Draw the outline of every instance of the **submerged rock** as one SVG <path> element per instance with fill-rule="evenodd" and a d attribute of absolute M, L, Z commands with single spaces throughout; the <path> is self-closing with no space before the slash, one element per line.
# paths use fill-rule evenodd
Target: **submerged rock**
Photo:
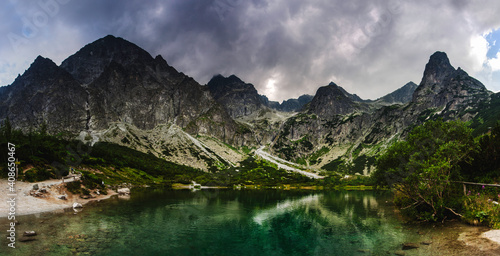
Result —
<path fill-rule="evenodd" d="M 358 249 L 358 252 L 365 253 L 370 253 L 370 250 L 368 249 Z"/>
<path fill-rule="evenodd" d="M 406 252 L 402 250 L 397 250 L 399 251 L 395 251 L 394 254 L 399 256 L 403 256 L 406 255 Z"/>
<path fill-rule="evenodd" d="M 419 248 L 419 245 L 415 243 L 405 242 L 407 243 L 403 243 L 403 245 L 402 249 L 405 250 L 415 249 Z"/>

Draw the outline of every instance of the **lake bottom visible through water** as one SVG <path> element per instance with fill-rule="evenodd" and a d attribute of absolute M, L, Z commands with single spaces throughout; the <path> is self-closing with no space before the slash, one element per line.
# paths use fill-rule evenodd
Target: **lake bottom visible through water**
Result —
<path fill-rule="evenodd" d="M 492 243 L 478 237 L 486 228 L 469 226 L 456 222 L 441 224 L 407 224 L 401 220 L 391 203 L 391 194 L 387 191 L 332 191 L 236 190 L 201 190 L 197 191 L 183 190 L 151 189 L 134 189 L 130 198 L 113 198 L 85 205 L 81 212 L 76 213 L 69 209 L 61 213 L 48 213 L 18 217 L 19 221 L 18 231 L 33 230 L 38 233 L 37 240 L 24 243 L 17 242 L 15 249 L 8 248 L 6 240 L 1 243 L 0 255 L 236 255 L 240 256 L 253 255 L 446 255 L 496 255 Z M 403 243 L 414 243 L 418 248 L 403 251 Z M 8 219 L 0 219 L 0 225 L 7 229 Z"/>

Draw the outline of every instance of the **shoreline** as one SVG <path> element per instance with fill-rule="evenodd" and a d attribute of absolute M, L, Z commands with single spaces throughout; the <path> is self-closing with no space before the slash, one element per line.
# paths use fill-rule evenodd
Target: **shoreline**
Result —
<path fill-rule="evenodd" d="M 108 199 L 119 193 L 109 189 L 107 195 L 99 195 L 94 198 L 84 199 L 80 198 L 79 195 L 73 195 L 64 191 L 68 196 L 67 200 L 56 199 L 60 190 L 61 180 L 47 180 L 42 182 L 34 182 L 34 183 L 18 181 L 15 185 L 17 194 L 16 199 L 16 211 L 15 216 L 21 216 L 44 213 L 63 211 L 68 208 L 72 208 L 74 202 L 84 205 L 90 202 Z M 480 233 L 476 233 L 464 240 L 462 238 L 456 239 L 464 241 L 469 246 L 484 247 L 480 240 L 484 239 L 496 245 L 500 249 L 500 230 L 485 228 L 487 230 Z M 9 212 L 7 200 L 9 199 L 8 192 L 9 185 L 7 180 L 0 179 L 0 220 L 6 220 Z M 41 188 L 45 188 L 49 191 L 46 198 L 39 198 L 31 196 L 30 191 L 36 183 Z M 218 187 L 202 186 L 201 189 L 226 189 L 229 187 Z M 175 186 L 171 189 L 189 189 L 189 186 Z"/>
<path fill-rule="evenodd" d="M 58 211 L 73 207 L 73 203 L 79 203 L 83 205 L 93 201 L 98 201 L 111 198 L 113 196 L 119 194 L 114 191 L 109 189 L 107 195 L 100 194 L 94 198 L 84 199 L 80 198 L 79 195 L 74 195 L 66 191 L 66 189 L 61 186 L 62 181 L 54 179 L 41 182 L 32 182 L 34 183 L 20 181 L 16 181 L 15 186 L 16 192 L 16 196 L 9 196 L 9 186 L 8 181 L 4 179 L 0 179 L 0 219 L 7 218 L 9 215 L 9 207 L 8 200 L 14 197 L 16 202 L 15 209 L 15 216 L 20 216 Z M 34 197 L 29 194 L 35 184 L 38 184 L 39 188 L 44 188 L 48 191 L 42 195 L 46 198 L 43 198 Z M 59 199 L 56 197 L 63 194 L 67 194 L 67 200 Z"/>

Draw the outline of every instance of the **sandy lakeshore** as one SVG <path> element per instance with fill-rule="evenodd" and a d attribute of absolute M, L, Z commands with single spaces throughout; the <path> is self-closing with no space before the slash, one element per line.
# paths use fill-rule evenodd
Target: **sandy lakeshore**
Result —
<path fill-rule="evenodd" d="M 79 203 L 83 205 L 88 202 L 98 200 L 106 199 L 116 194 L 117 193 L 109 189 L 107 195 L 99 195 L 94 198 L 87 199 L 83 199 L 76 195 L 67 192 L 61 180 L 48 180 L 41 182 L 32 183 L 19 181 L 15 183 L 16 192 L 14 197 L 9 189 L 10 187 L 7 180 L 0 178 L 0 219 L 8 216 L 10 212 L 10 206 L 8 201 L 15 197 L 15 215 L 17 216 L 61 210 L 72 207 L 75 202 Z M 39 188 L 45 188 L 47 192 L 45 193 L 41 193 L 42 197 L 35 197 L 29 194 L 35 184 L 38 184 Z M 58 196 L 66 194 L 67 198 L 66 200 L 58 199 Z"/>

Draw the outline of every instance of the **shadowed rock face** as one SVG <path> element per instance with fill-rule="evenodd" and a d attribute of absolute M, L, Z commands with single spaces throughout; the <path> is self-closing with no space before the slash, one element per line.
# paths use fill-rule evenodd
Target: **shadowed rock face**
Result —
<path fill-rule="evenodd" d="M 84 128 L 86 123 L 87 115 L 86 107 L 87 95 L 86 91 L 72 76 L 49 59 L 38 56 L 27 71 L 16 79 L 10 86 L 6 87 L 0 95 L 0 120 L 8 117 L 15 128 L 19 128 L 28 131 L 30 128 L 37 129 L 43 124 L 47 125 L 47 131 L 62 131 L 71 130 L 76 131 Z"/>
<path fill-rule="evenodd" d="M 440 117 L 446 120 L 460 119 L 464 121 L 470 121 L 480 110 L 480 106 L 489 101 L 491 93 L 478 81 L 459 68 L 455 69 L 450 63 L 445 53 L 437 52 L 430 57 L 427 64 L 421 81 L 417 88 L 415 84 L 409 83 L 402 88 L 376 101 L 355 101 L 355 97 L 350 97 L 336 85 L 332 83 L 318 90 L 308 109 L 284 122 L 283 128 L 277 136 L 272 145 L 273 152 L 289 160 L 302 159 L 306 158 L 320 148 L 325 146 L 336 153 L 330 159 L 335 159 L 340 155 L 345 159 L 353 159 L 366 154 L 377 154 L 377 150 L 370 152 L 362 148 L 375 148 L 388 143 L 394 139 L 404 138 L 413 126 L 421 124 L 427 120 Z M 363 156 L 366 160 L 374 155 Z M 320 166 L 330 163 L 325 161 Z M 413 96 L 409 96 L 414 89 Z M 340 150 L 343 146 L 345 151 Z"/>
<path fill-rule="evenodd" d="M 37 58 L 30 68 L 11 85 L 1 93 L 0 119 L 9 116 L 14 126 L 24 130 L 35 129 L 43 122 L 48 124 L 49 132 L 55 133 L 65 131 L 76 134 L 82 131 L 106 130 L 112 122 L 121 122 L 131 124 L 141 129 L 152 129 L 160 124 L 174 123 L 193 133 L 201 132 L 225 140 L 231 140 L 234 135 L 234 122 L 229 116 L 214 100 L 207 89 L 189 77 L 176 71 L 160 56 L 153 58 L 145 51 L 137 46 L 123 39 L 111 36 L 107 36 L 86 46 L 68 58 L 58 67 L 52 61 L 41 57 Z"/>
<path fill-rule="evenodd" d="M 227 77 L 220 75 L 215 75 L 209 82 L 207 86 L 215 99 L 226 108 L 233 118 L 248 116 L 257 111 L 267 108 L 285 112 L 297 112 L 302 110 L 304 106 L 312 100 L 313 96 L 309 95 L 303 95 L 296 99 L 290 99 L 286 100 L 281 103 L 275 101 L 271 101 L 264 95 L 259 95 L 253 84 L 246 83 L 234 75 Z"/>
<path fill-rule="evenodd" d="M 385 105 L 398 104 L 405 104 L 411 101 L 414 92 L 418 86 L 418 85 L 413 82 L 409 82 L 402 87 L 389 94 L 386 95 L 376 100 L 375 102 L 379 102 L 385 104 Z"/>
<path fill-rule="evenodd" d="M 421 110 L 431 108 L 441 108 L 445 107 L 444 111 L 458 111 L 463 108 L 469 107 L 473 107 L 483 100 L 487 99 L 489 94 L 487 90 L 482 83 L 471 77 L 464 71 L 460 68 L 456 69 L 451 65 L 445 53 L 441 52 L 436 52 L 431 56 L 429 61 L 426 66 L 421 82 L 413 95 L 412 102 L 414 107 Z"/>
<path fill-rule="evenodd" d="M 422 123 L 429 118 L 441 117 L 446 120 L 459 119 L 466 121 L 471 120 L 478 112 L 481 104 L 489 101 L 491 93 L 478 81 L 459 68 L 455 69 L 450 63 L 445 53 L 437 52 L 430 57 L 419 85 L 409 83 L 400 89 L 375 101 L 362 100 L 333 83 L 318 89 L 315 96 L 303 96 L 280 103 L 268 101 L 264 96 L 259 95 L 253 85 L 244 82 L 234 75 L 229 77 L 215 76 L 205 87 L 172 67 L 160 56 L 154 58 L 141 48 L 121 38 L 107 36 L 84 47 L 58 66 L 50 60 L 39 56 L 24 74 L 20 76 L 10 85 L 0 89 L 0 122 L 9 116 L 13 127 L 26 131 L 35 130 L 45 124 L 48 132 L 54 134 L 63 132 L 74 138 L 77 134 L 106 134 L 111 142 L 120 143 L 119 134 L 127 134 L 127 129 L 121 130 L 114 135 L 111 128 L 129 127 L 137 132 L 152 131 L 144 140 L 135 136 L 137 147 L 146 152 L 154 146 L 157 153 L 167 146 L 180 152 L 184 147 L 174 147 L 158 135 L 168 127 L 179 127 L 167 130 L 173 132 L 205 135 L 233 145 L 244 145 L 271 144 L 273 152 L 290 160 L 308 157 L 324 146 L 334 151 L 335 147 L 349 145 L 344 148 L 359 149 L 354 153 L 336 151 L 335 158 L 344 153 L 349 157 L 364 154 L 363 147 L 387 142 L 405 136 L 411 127 Z M 272 109 L 284 111 L 301 111 L 296 114 L 285 114 Z M 179 158 L 186 156 L 181 152 Z"/>
<path fill-rule="evenodd" d="M 321 87 L 317 90 L 316 94 L 310 103 L 308 112 L 319 116 L 326 119 L 330 119 L 338 115 L 343 115 L 350 114 L 358 110 L 363 109 L 361 105 L 353 101 L 352 99 L 345 95 L 344 91 L 338 86 L 333 82 L 328 85 Z"/>
<path fill-rule="evenodd" d="M 309 95 L 303 95 L 296 99 L 289 99 L 284 101 L 280 104 L 275 109 L 286 112 L 294 112 L 301 111 L 304 107 L 306 105 L 311 102 L 314 97 L 315 96 Z"/>
<path fill-rule="evenodd" d="M 111 62 L 115 62 L 123 66 L 134 66 L 138 67 L 145 65 L 152 65 L 153 60 L 149 53 L 134 44 L 123 39 L 109 35 L 85 46 L 77 52 L 62 62 L 61 67 L 68 72 L 78 81 L 82 84 L 88 84 L 100 76 Z"/>
<path fill-rule="evenodd" d="M 207 86 L 216 101 L 217 101 L 225 107 L 232 118 L 236 118 L 250 115 L 264 107 L 260 96 L 254 86 L 251 84 L 246 83 L 234 75 L 227 77 L 220 75 L 215 75 L 209 82 Z"/>

